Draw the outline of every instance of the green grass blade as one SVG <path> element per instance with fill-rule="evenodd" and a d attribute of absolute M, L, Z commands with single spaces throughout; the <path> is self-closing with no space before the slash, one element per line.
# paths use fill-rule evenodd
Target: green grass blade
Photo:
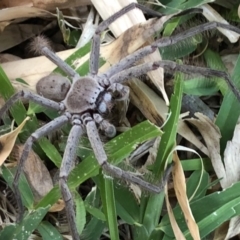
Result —
<path fill-rule="evenodd" d="M 190 207 L 197 223 L 199 225 L 199 229 L 202 237 L 206 236 L 210 232 L 214 230 L 220 224 L 230 219 L 231 218 L 240 214 L 239 211 L 240 210 L 238 206 L 240 197 L 239 186 L 240 188 L 240 182 L 237 182 L 230 187 L 220 192 L 219 191 L 208 195 L 191 202 Z M 183 232 L 185 232 L 188 236 L 188 229 L 185 222 L 183 215 L 182 216 L 180 207 L 175 207 L 173 210 L 174 215 L 179 225 Z M 174 237 L 169 219 L 169 218 L 166 214 L 159 225 L 159 229 L 165 232 L 166 235 L 170 237 Z M 207 225 L 211 221 L 212 221 L 211 225 L 208 229 Z M 215 216 L 214 221 L 209 220 Z M 234 208 L 234 212 L 235 213 L 230 209 Z M 228 214 L 230 210 L 230 215 Z M 206 206 L 208 207 L 201 207 Z"/>
<path fill-rule="evenodd" d="M 167 122 L 164 127 L 164 133 L 161 139 L 156 161 L 153 166 L 153 173 L 156 179 L 161 179 L 161 178 L 166 161 L 175 145 L 176 136 L 177 132 L 177 125 L 179 117 L 181 107 L 181 103 L 183 86 L 182 80 L 183 74 L 176 74 L 175 81 L 175 90 L 170 102 L 170 108 L 171 114 Z M 149 197 L 142 197 L 141 200 L 140 212 L 142 227 L 137 227 L 133 226 L 134 235 L 138 237 L 137 239 L 147 239 L 155 229 L 159 221 L 159 218 L 162 210 L 162 206 L 164 198 L 164 192 L 158 194 L 154 194 Z"/>
<path fill-rule="evenodd" d="M 161 135 L 161 132 L 159 128 L 147 121 L 141 123 L 129 130 L 123 133 L 110 141 L 104 146 L 109 158 L 109 162 L 116 164 L 120 163 L 124 159 L 140 144 L 157 136 Z M 93 153 L 92 153 L 73 169 L 73 170 L 70 174 L 68 182 L 70 188 L 74 189 L 80 185 L 81 183 L 90 178 L 97 175 L 99 171 L 100 167 L 95 158 Z M 55 203 L 60 196 L 59 190 L 56 188 L 50 191 L 38 205 L 37 207 Z"/>
<path fill-rule="evenodd" d="M 227 141 L 231 140 L 233 135 L 234 130 L 240 114 L 240 104 L 233 93 L 232 93 L 229 89 L 224 97 L 224 98 L 217 117 L 215 124 L 219 127 L 222 137 L 220 140 L 221 148 L 221 152 L 223 152 L 226 146 Z M 239 56 L 234 69 L 232 77 L 232 80 L 237 88 L 240 89 L 240 56 Z"/>
<path fill-rule="evenodd" d="M 75 200 L 76 210 L 76 223 L 79 235 L 80 234 L 81 234 L 85 226 L 86 222 L 86 211 L 83 200 L 82 199 L 80 195 L 75 191 L 74 200 Z"/>
<path fill-rule="evenodd" d="M 10 225 L 6 227 L 1 231 L 0 235 L 0 239 L 7 239 L 24 240 L 29 239 L 29 238 L 31 234 L 38 226 L 48 211 L 49 207 L 49 206 L 45 208 L 40 208 L 36 210 L 33 210 L 24 217 L 23 221 L 19 224 L 14 225 Z"/>
<path fill-rule="evenodd" d="M 23 193 L 21 196 L 23 203 L 23 205 L 29 209 L 33 209 L 34 203 L 34 198 L 33 193 L 24 175 L 21 175 L 19 183 L 20 192 Z M 8 185 L 12 187 L 12 184 L 14 176 L 13 171 L 11 171 L 3 165 L 1 168 L 2 172 L 2 176 L 7 183 Z M 15 170 L 16 170 L 15 168 L 14 172 L 15 174 Z"/>
<path fill-rule="evenodd" d="M 59 233 L 56 228 L 52 226 L 49 222 L 45 221 L 44 221 L 40 223 L 37 229 L 41 235 L 43 240 L 50 240 L 48 239 L 55 240 L 63 240 L 62 234 Z"/>
<path fill-rule="evenodd" d="M 163 129 L 164 133 L 162 136 L 160 143 L 159 148 L 154 166 L 153 171 L 154 174 L 157 179 L 160 179 L 166 162 L 169 156 L 175 145 L 176 140 L 177 128 L 179 116 L 181 110 L 181 106 L 183 89 L 183 74 L 176 74 L 175 80 L 175 84 L 174 93 L 171 98 L 170 105 L 170 116 Z"/>
<path fill-rule="evenodd" d="M 113 180 L 111 177 L 104 175 L 100 176 L 99 176 L 101 180 L 100 179 L 101 185 L 100 190 L 103 207 L 107 221 L 108 227 L 109 227 L 110 237 L 111 239 L 115 239 L 118 240 L 119 238 L 118 226 L 117 221 L 116 207 L 115 200 L 114 191 Z"/>

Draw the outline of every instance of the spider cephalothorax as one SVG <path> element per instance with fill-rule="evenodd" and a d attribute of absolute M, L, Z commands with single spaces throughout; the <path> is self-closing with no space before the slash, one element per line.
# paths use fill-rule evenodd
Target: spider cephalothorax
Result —
<path fill-rule="evenodd" d="M 37 37 L 32 44 L 37 52 L 42 54 L 47 57 L 67 74 L 72 82 L 65 78 L 57 76 L 42 79 L 38 84 L 37 88 L 39 95 L 23 90 L 12 96 L 0 110 L 0 117 L 17 101 L 22 98 L 33 101 L 43 106 L 56 110 L 60 112 L 60 116 L 54 119 L 31 134 L 25 143 L 24 148 L 14 180 L 13 187 L 18 203 L 21 217 L 23 210 L 18 184 L 23 165 L 34 142 L 51 132 L 55 131 L 69 122 L 72 124 L 60 169 L 60 177 L 59 183 L 65 205 L 70 228 L 73 239 L 78 240 L 79 236 L 76 225 L 73 200 L 67 184 L 67 179 L 72 167 L 79 141 L 82 135 L 86 132 L 97 160 L 99 164 L 107 174 L 117 178 L 125 180 L 138 185 L 142 188 L 153 193 L 158 193 L 162 191 L 167 178 L 163 178 L 159 185 L 154 185 L 145 181 L 141 178 L 135 175 L 109 163 L 102 143 L 99 135 L 97 125 L 108 136 L 113 137 L 116 132 L 115 127 L 103 116 L 110 110 L 116 100 L 128 98 L 129 90 L 126 86 L 121 84 L 132 76 L 137 77 L 150 71 L 160 67 L 167 68 L 176 71 L 196 73 L 206 76 L 215 76 L 224 78 L 235 95 L 240 101 L 240 93 L 234 86 L 229 76 L 225 72 L 193 66 L 179 65 L 171 61 L 161 61 L 145 63 L 140 65 L 134 66 L 136 62 L 154 51 L 159 47 L 168 46 L 204 31 L 218 27 L 225 28 L 240 33 L 240 29 L 229 25 L 215 22 L 207 23 L 173 36 L 159 39 L 150 45 L 144 47 L 124 58 L 118 63 L 114 65 L 103 74 L 98 74 L 98 68 L 100 41 L 100 34 L 114 21 L 119 17 L 136 7 L 157 16 L 161 15 L 141 5 L 133 3 L 124 8 L 100 24 L 95 32 L 91 48 L 89 74 L 86 76 L 82 77 L 56 55 L 50 49 L 47 41 L 41 37 Z M 165 175 L 168 176 L 170 172 L 170 167 Z"/>

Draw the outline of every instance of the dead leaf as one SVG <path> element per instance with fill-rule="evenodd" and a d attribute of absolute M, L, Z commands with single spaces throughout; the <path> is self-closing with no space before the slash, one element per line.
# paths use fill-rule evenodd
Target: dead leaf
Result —
<path fill-rule="evenodd" d="M 185 178 L 181 163 L 176 152 L 176 150 L 173 154 L 174 167 L 173 168 L 173 177 L 174 187 L 177 199 L 180 206 L 183 212 L 187 226 L 194 240 L 200 239 L 199 229 L 192 214 L 191 208 L 190 208 L 188 199 L 186 191 L 186 185 Z M 177 235 L 174 236 L 177 238 Z"/>
<path fill-rule="evenodd" d="M 166 204 L 168 212 L 168 214 L 172 228 L 175 236 L 177 240 L 185 240 L 186 238 L 185 239 L 184 235 L 178 225 L 174 215 L 172 209 L 171 205 L 169 201 L 168 191 L 168 187 L 166 186 L 169 184 L 166 184 L 165 189 L 165 196 Z"/>
<path fill-rule="evenodd" d="M 221 186 L 225 188 L 224 186 L 227 186 L 227 177 L 225 171 L 225 167 L 224 167 L 220 153 L 220 139 L 221 135 L 219 130 L 217 126 L 207 117 L 200 113 L 196 113 L 195 116 L 199 119 L 187 119 L 185 120 L 189 122 L 196 126 L 199 131 L 203 137 L 204 140 L 209 151 L 209 156 L 211 160 L 214 169 L 217 176 L 220 180 Z"/>
<path fill-rule="evenodd" d="M 240 179 L 240 163 L 239 159 L 240 151 L 240 144 L 239 146 L 240 140 L 240 124 L 237 124 L 235 128 L 234 133 L 232 140 L 233 141 L 228 141 L 227 144 L 226 148 L 224 152 L 224 161 L 226 173 L 226 186 L 224 187 L 229 187 L 234 183 L 239 181 Z M 240 217 L 236 216 L 230 220 L 228 230 L 224 233 L 226 233 L 226 235 L 224 239 L 229 239 L 239 234 L 240 234 Z"/>
<path fill-rule="evenodd" d="M 17 6 L 19 7 L 15 7 L 5 8 L 0 10 L 0 22 L 9 22 L 15 19 L 24 18 L 28 18 L 44 16 L 52 16 L 52 14 L 51 13 L 44 10 L 32 7 L 24 6 Z"/>
<path fill-rule="evenodd" d="M 23 170 L 26 177 L 34 195 L 35 202 L 40 202 L 38 201 L 47 194 L 53 187 L 53 183 L 52 179 L 48 170 L 42 161 L 37 154 L 35 154 L 33 150 L 31 150 L 24 164 Z M 22 145 L 16 145 L 13 149 L 11 156 L 15 160 L 19 161 L 20 157 L 21 157 L 24 146 Z"/>
<path fill-rule="evenodd" d="M 224 188 L 229 187 L 234 183 L 238 182 L 240 179 L 240 163 L 239 159 L 240 153 L 240 124 L 237 124 L 235 128 L 234 133 L 232 140 L 233 141 L 228 141 L 227 144 L 226 148 L 224 152 L 224 161 L 226 173 L 227 182 Z"/>
<path fill-rule="evenodd" d="M 213 167 L 217 176 L 220 180 L 220 183 L 223 189 L 230 187 L 234 183 L 240 180 L 240 161 L 239 163 L 240 148 L 239 144 L 240 140 L 240 124 L 236 125 L 232 141 L 228 141 L 226 148 L 224 152 L 224 159 L 223 163 L 220 154 L 220 142 L 219 144 L 220 134 L 219 130 L 217 127 L 212 121 L 205 116 L 197 112 L 195 115 L 200 119 L 189 119 L 187 120 L 196 126 L 202 135 L 207 146 L 209 150 L 209 155 L 211 159 Z M 240 233 L 240 217 L 238 216 L 231 219 L 229 223 L 229 227 L 227 230 L 225 227 L 225 232 L 221 231 L 221 239 L 229 239 L 235 236 Z M 216 238 L 220 237 L 218 235 Z"/>
<path fill-rule="evenodd" d="M 61 199 L 60 198 L 57 202 L 50 207 L 49 212 L 58 212 L 63 210 L 65 206 L 65 204 L 63 200 Z"/>
<path fill-rule="evenodd" d="M 26 122 L 27 121 L 31 118 L 27 117 L 26 117 L 22 123 L 14 130 L 9 133 L 5 134 L 1 136 L 0 137 L 0 166 L 1 166 L 10 154 L 13 148 L 17 137 L 21 130 L 24 126 Z"/>
<path fill-rule="evenodd" d="M 199 7 L 203 9 L 203 16 L 207 18 L 209 22 L 214 21 L 219 22 L 225 24 L 229 24 L 221 15 L 208 4 L 205 4 Z M 238 41 L 240 35 L 238 33 L 225 29 L 221 28 L 217 28 L 218 30 L 219 31 L 228 38 L 231 43 L 234 43 Z"/>
<path fill-rule="evenodd" d="M 200 150 L 206 155 L 209 156 L 209 152 L 207 148 L 192 131 L 184 121 L 186 121 L 182 119 L 179 119 L 178 124 L 178 133 L 183 137 L 186 139 Z"/>
<path fill-rule="evenodd" d="M 156 93 L 145 84 L 137 79 L 134 78 L 127 82 L 127 84 L 131 90 L 130 99 L 133 104 L 140 110 L 147 119 L 158 126 L 162 126 L 166 119 L 168 111 L 168 108 L 165 103 L 163 99 L 159 97 Z"/>
<path fill-rule="evenodd" d="M 125 55 L 131 53 L 142 46 L 142 45 L 146 43 L 148 44 L 152 42 L 151 36 L 152 38 L 153 33 L 157 29 L 154 27 L 145 27 L 146 20 L 144 15 L 142 11 L 138 9 L 133 9 L 133 10 L 125 14 L 111 24 L 110 28 L 116 38 L 125 32 L 124 38 L 121 39 L 122 48 L 114 48 L 114 51 L 110 51 L 112 55 L 117 49 Z M 93 5 L 104 20 L 112 15 L 119 10 L 133 2 L 132 0 L 118 1 L 114 1 L 114 5 L 113 2 L 110 9 L 108 0 L 97 1 L 99 0 L 92 0 Z M 164 69 L 160 68 L 156 70 L 149 72 L 148 75 L 155 85 L 162 93 L 164 99 L 167 105 L 169 105 L 169 101 L 166 93 L 164 87 L 163 74 L 163 70 Z M 161 60 L 161 57 L 159 51 L 155 51 L 153 54 L 149 55 L 144 58 L 144 62 L 149 62 Z M 165 16 L 158 20 L 158 27 L 173 16 Z M 128 30 L 132 27 L 137 24 L 137 31 Z M 141 26 L 143 26 L 142 29 L 144 29 L 147 34 L 146 35 L 141 33 Z M 128 50 L 133 46 L 135 48 L 132 52 Z M 139 46 L 136 48 L 135 47 L 135 46 Z M 151 35 L 149 34 L 151 31 Z"/>

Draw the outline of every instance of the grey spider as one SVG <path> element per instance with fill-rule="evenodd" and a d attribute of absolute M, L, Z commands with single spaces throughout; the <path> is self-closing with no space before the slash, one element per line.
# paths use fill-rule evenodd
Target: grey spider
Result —
<path fill-rule="evenodd" d="M 37 46 L 37 51 L 47 57 L 64 71 L 72 81 L 72 85 L 65 79 L 59 78 L 58 85 L 59 89 L 54 96 L 48 93 L 45 82 L 49 80 L 49 85 L 55 84 L 54 79 L 48 78 L 42 79 L 38 86 L 38 91 L 42 96 L 23 90 L 12 96 L 6 103 L 0 111 L 0 117 L 16 102 L 21 99 L 27 99 L 46 107 L 59 111 L 61 115 L 32 133 L 25 143 L 24 148 L 17 171 L 14 178 L 13 187 L 18 203 L 20 211 L 20 216 L 22 216 L 23 210 L 18 184 L 24 163 L 34 142 L 40 138 L 70 122 L 72 126 L 68 139 L 60 169 L 60 178 L 59 182 L 62 195 L 66 208 L 67 216 L 72 236 L 75 240 L 80 239 L 76 225 L 73 199 L 67 184 L 68 175 L 72 168 L 72 164 L 80 138 L 84 132 L 86 132 L 97 160 L 104 172 L 116 178 L 122 179 L 135 184 L 148 191 L 155 193 L 161 192 L 166 181 L 161 181 L 160 185 L 154 185 L 145 181 L 141 178 L 135 175 L 109 163 L 102 143 L 100 139 L 97 127 L 98 126 L 103 130 L 106 135 L 111 137 L 115 135 L 115 128 L 111 123 L 104 119 L 104 114 L 106 114 L 116 99 L 111 96 L 117 93 L 118 99 L 124 98 L 128 98 L 129 92 L 129 88 L 121 84 L 132 76 L 136 77 L 161 67 L 186 73 L 192 72 L 206 76 L 215 76 L 223 78 L 240 101 L 240 93 L 234 86 L 229 77 L 225 72 L 193 66 L 179 65 L 171 61 L 161 61 L 146 63 L 134 67 L 135 62 L 152 53 L 160 47 L 168 46 L 207 30 L 219 27 L 225 28 L 236 32 L 240 34 L 240 30 L 236 27 L 225 24 L 214 22 L 206 23 L 183 32 L 174 36 L 162 38 L 124 58 L 118 63 L 112 66 L 108 71 L 103 74 L 98 74 L 98 68 L 100 41 L 100 35 L 112 22 L 132 9 L 137 8 L 156 16 L 161 16 L 161 15 L 136 3 L 132 3 L 110 17 L 99 25 L 94 35 L 90 57 L 90 67 L 88 75 L 82 77 L 52 52 L 47 42 L 41 37 L 37 37 L 34 41 L 34 45 Z M 170 167 L 165 175 L 169 175 Z M 64 93 L 61 89 L 65 89 Z"/>

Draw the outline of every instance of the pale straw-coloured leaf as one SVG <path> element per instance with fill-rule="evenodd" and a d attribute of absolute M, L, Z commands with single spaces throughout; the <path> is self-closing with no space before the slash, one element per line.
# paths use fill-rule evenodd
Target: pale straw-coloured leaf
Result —
<path fill-rule="evenodd" d="M 0 137 L 0 166 L 1 166 L 10 154 L 13 148 L 17 137 L 20 132 L 24 126 L 26 122 L 31 118 L 27 117 L 26 117 L 22 123 L 14 130 L 8 133 L 1 136 Z"/>

